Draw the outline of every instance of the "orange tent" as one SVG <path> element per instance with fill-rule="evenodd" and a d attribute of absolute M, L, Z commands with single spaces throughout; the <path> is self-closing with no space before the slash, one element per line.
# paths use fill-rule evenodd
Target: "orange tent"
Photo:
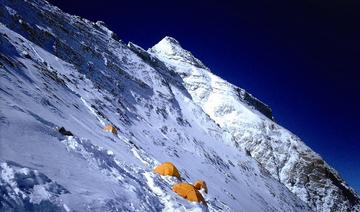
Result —
<path fill-rule="evenodd" d="M 117 130 L 116 127 L 110 124 L 106 125 L 103 129 L 105 130 L 103 131 L 114 133 L 112 134 L 117 134 Z"/>
<path fill-rule="evenodd" d="M 165 162 L 165 163 L 158 165 L 160 166 L 155 167 L 154 172 L 155 172 L 161 175 L 166 176 L 174 176 L 180 179 L 180 175 L 178 170 L 175 166 L 175 165 L 170 162 Z"/>
<path fill-rule="evenodd" d="M 194 186 L 197 190 L 204 189 L 205 193 L 208 193 L 208 189 L 206 184 L 205 181 L 201 180 L 198 180 L 193 184 Z"/>
<path fill-rule="evenodd" d="M 188 183 L 178 183 L 173 186 L 172 190 L 180 196 L 190 201 L 195 202 L 201 202 L 205 204 L 207 204 L 206 203 L 203 197 L 199 191 L 192 185 Z"/>

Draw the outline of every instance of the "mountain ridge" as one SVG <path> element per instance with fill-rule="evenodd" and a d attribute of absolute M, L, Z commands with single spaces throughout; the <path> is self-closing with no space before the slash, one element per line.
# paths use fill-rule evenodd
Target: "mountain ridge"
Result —
<path fill-rule="evenodd" d="M 206 89 L 216 85 L 217 92 L 227 92 L 229 85 L 211 73 L 205 65 L 186 50 L 176 54 L 159 57 L 160 51 L 145 50 L 133 43 L 125 44 L 101 22 L 95 23 L 79 17 L 69 15 L 41 0 L 25 1 L 19 0 L 13 1 L 1 0 L 0 11 L 1 46 L 0 59 L 1 76 L 0 80 L 0 164 L 0 209 L 78 211 L 112 211 L 118 209 L 129 211 L 137 210 L 148 211 L 189 211 L 310 211 L 307 205 L 285 187 L 273 174 L 254 159 L 256 151 L 242 147 L 239 138 L 233 135 L 230 128 L 223 128 L 223 123 L 212 116 L 207 107 L 202 107 L 201 97 L 209 97 Z M 176 164 L 184 180 L 190 182 L 203 178 L 209 186 L 209 194 L 203 194 L 208 206 L 188 202 L 171 191 L 171 186 L 179 181 L 174 178 L 155 175 L 152 170 L 157 164 L 170 160 Z M 239 103 L 252 121 L 270 120 L 261 110 L 254 97 L 245 97 L 243 88 L 238 92 L 235 86 L 231 85 L 231 94 Z M 211 75 L 203 77 L 212 80 L 210 84 L 191 85 L 187 77 L 205 71 Z M 103 131 L 105 124 L 112 124 L 120 131 L 116 136 Z M 235 109 L 225 105 L 216 115 L 220 117 Z M 63 135 L 57 131 L 63 125 L 73 136 Z M 278 125 L 266 123 L 264 129 L 268 130 Z M 180 60 L 181 64 L 170 64 L 168 59 Z M 331 177 L 342 185 L 336 174 Z M 328 208 L 324 207 L 316 210 L 325 212 Z M 256 102 L 249 103 L 249 98 Z M 200 89 L 199 95 L 194 95 Z"/>
<path fill-rule="evenodd" d="M 316 153 L 308 147 L 296 136 L 287 130 L 282 132 L 276 130 L 282 127 L 275 123 L 271 112 L 271 108 L 255 98 L 244 90 L 231 84 L 211 73 L 206 71 L 208 68 L 200 69 L 193 71 L 198 67 L 192 67 L 191 63 L 171 57 L 171 53 L 163 53 L 169 49 L 165 46 L 157 46 L 157 44 L 148 50 L 155 55 L 161 60 L 174 68 L 184 79 L 185 85 L 193 97 L 194 101 L 213 119 L 223 128 L 231 132 L 238 144 L 248 152 L 279 180 L 306 202 L 315 210 L 321 210 L 322 206 L 318 206 L 326 199 L 326 194 L 318 194 L 318 190 L 311 188 L 313 183 L 318 183 L 319 187 L 330 184 L 334 187 L 336 193 L 341 193 L 339 202 L 343 201 L 341 196 L 344 195 L 350 206 L 356 208 L 359 203 L 359 198 L 354 190 L 344 183 L 339 174 L 332 168 Z M 309 174 L 320 175 L 325 178 L 329 179 L 330 183 L 326 182 L 317 182 L 316 176 L 298 184 L 300 188 L 305 190 L 306 194 L 293 187 L 294 183 L 290 173 L 296 172 L 304 177 Z M 247 108 L 242 108 L 243 105 L 234 108 L 238 101 L 244 102 L 256 110 L 260 112 L 271 121 L 256 119 Z M 272 130 L 281 136 L 286 135 L 288 140 L 283 147 L 272 143 L 278 139 L 276 135 L 271 135 Z M 306 162 L 298 167 L 290 161 L 293 154 L 298 155 L 297 161 L 305 160 Z M 328 202 L 323 205 L 330 205 L 331 210 L 346 210 L 343 208 L 338 208 L 337 204 Z M 225 99 L 230 96 L 229 101 L 224 103 L 220 101 L 213 106 L 217 99 Z M 243 93 L 238 99 L 238 95 L 231 94 L 235 91 L 239 90 Z M 256 132 L 260 128 L 267 128 L 267 130 L 261 133 Z M 248 113 L 248 116 L 240 117 L 241 113 Z M 220 93 L 213 98 L 212 93 Z M 255 128 L 254 132 L 245 128 Z M 205 84 L 209 85 L 205 88 L 200 87 Z M 290 150 L 286 150 L 287 146 L 291 146 Z M 274 152 L 281 154 L 278 156 L 274 155 Z M 287 170 L 291 167 L 297 170 Z M 316 200 L 311 200 L 314 194 Z M 235 111 L 238 115 L 231 115 Z M 275 149 L 269 153 L 268 149 Z M 251 101 L 245 97 L 251 97 Z M 251 134 L 250 138 L 245 134 Z M 220 111 L 222 114 L 215 114 Z M 251 119 L 251 121 L 246 121 L 246 119 Z M 220 106 L 224 108 L 216 108 Z M 284 159 L 283 155 L 287 155 Z"/>

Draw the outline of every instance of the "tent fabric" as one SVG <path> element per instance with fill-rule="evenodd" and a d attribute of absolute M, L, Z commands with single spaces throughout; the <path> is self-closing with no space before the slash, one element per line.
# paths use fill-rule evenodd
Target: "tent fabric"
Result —
<path fill-rule="evenodd" d="M 206 184 L 205 181 L 201 180 L 198 180 L 193 184 L 194 186 L 197 190 L 204 189 L 205 193 L 208 193 L 208 189 Z"/>
<path fill-rule="evenodd" d="M 166 176 L 174 176 L 180 179 L 180 175 L 178 170 L 175 166 L 175 165 L 170 162 L 166 162 L 161 164 L 154 169 L 154 173 L 155 172 L 161 175 Z"/>
<path fill-rule="evenodd" d="M 192 202 L 201 202 L 205 204 L 206 204 L 205 200 L 201 194 L 192 184 L 186 183 L 178 183 L 173 186 L 172 190 L 180 196 Z"/>
<path fill-rule="evenodd" d="M 114 133 L 112 134 L 117 134 L 117 130 L 116 127 L 112 126 L 114 125 L 109 124 L 104 127 L 104 131 Z"/>

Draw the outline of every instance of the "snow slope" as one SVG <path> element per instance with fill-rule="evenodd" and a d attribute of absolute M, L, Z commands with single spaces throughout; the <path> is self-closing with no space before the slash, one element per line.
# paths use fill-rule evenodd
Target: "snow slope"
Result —
<path fill-rule="evenodd" d="M 126 45 L 101 22 L 94 23 L 76 16 L 69 15 L 41 0 L 0 0 L 0 153 L 0 211 L 209 211 L 309 211 L 308 206 L 291 192 L 251 157 L 234 146 L 232 135 L 217 125 L 192 98 L 179 75 L 166 67 L 163 63 L 134 44 Z M 156 165 L 169 160 L 178 167 L 184 181 L 191 182 L 201 178 L 208 183 L 209 193 L 204 195 L 207 205 L 188 202 L 171 191 L 171 186 L 178 181 L 174 178 L 157 176 L 152 170 Z M 119 135 L 114 135 L 103 131 L 103 127 L 110 123 L 119 128 Z M 74 136 L 64 136 L 56 130 L 62 126 L 71 131 Z M 198 60 L 193 63 L 202 66 Z"/>
<path fill-rule="evenodd" d="M 321 157 L 304 144 L 298 137 L 274 122 L 270 108 L 242 89 L 231 84 L 215 75 L 188 51 L 183 49 L 177 40 L 167 37 L 147 51 L 166 64 L 168 68 L 179 74 L 182 78 L 186 87 L 195 103 L 199 106 L 224 130 L 231 133 L 233 143 L 240 146 L 242 150 L 246 151 L 277 179 L 316 211 L 352 211 L 359 210 L 359 196 L 341 179 L 338 173 L 323 161 Z"/>

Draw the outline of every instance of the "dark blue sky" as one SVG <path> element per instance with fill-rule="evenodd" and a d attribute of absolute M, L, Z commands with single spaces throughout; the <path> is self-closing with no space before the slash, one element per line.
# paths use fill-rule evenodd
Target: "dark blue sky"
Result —
<path fill-rule="evenodd" d="M 166 1 L 106 0 L 90 2 L 71 0 L 50 0 L 66 12 L 81 16 L 93 21 L 102 20 L 126 42 L 131 41 L 147 49 L 167 35 L 172 36 L 201 60 L 216 74 L 236 85 L 240 86 L 271 106 L 277 121 L 300 137 L 332 166 L 336 168 L 349 184 L 360 193 L 360 132 L 359 128 L 360 110 L 360 4 L 355 1 L 275 1 L 219 1 Z"/>

